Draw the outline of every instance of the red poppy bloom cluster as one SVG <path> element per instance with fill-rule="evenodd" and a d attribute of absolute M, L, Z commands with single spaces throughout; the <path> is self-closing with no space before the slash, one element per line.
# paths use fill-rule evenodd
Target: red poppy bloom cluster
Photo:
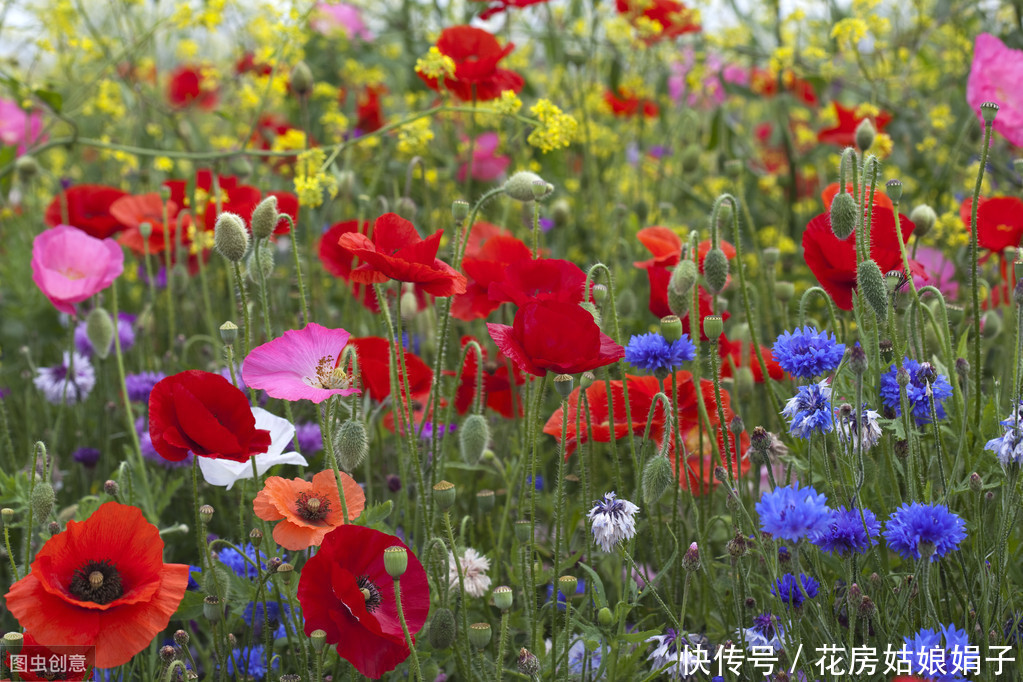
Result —
<path fill-rule="evenodd" d="M 519 9 L 548 2 L 550 0 L 472 0 L 475 2 L 486 2 L 490 5 L 480 13 L 479 18 L 485 20 L 495 15 L 506 11 L 512 8 Z"/>
<path fill-rule="evenodd" d="M 114 217 L 110 210 L 113 203 L 128 194 L 118 188 L 102 185 L 83 184 L 70 187 L 52 200 L 46 210 L 44 219 L 47 225 L 53 227 L 60 224 L 67 224 L 77 228 L 96 238 L 105 239 L 123 230 L 125 226 Z M 63 215 L 66 209 L 66 221 Z"/>
<path fill-rule="evenodd" d="M 522 399 L 517 387 L 525 383 L 525 379 L 520 368 L 499 352 L 495 361 L 489 359 L 485 348 L 481 345 L 483 352 L 483 384 L 484 404 L 508 419 L 524 414 Z M 455 399 L 455 408 L 459 414 L 465 414 L 471 409 L 476 393 L 478 363 L 475 353 L 470 351 L 460 372 Z M 462 349 L 470 340 L 477 340 L 470 336 L 462 338 Z"/>
<path fill-rule="evenodd" d="M 217 106 L 219 99 L 217 88 L 208 86 L 202 73 L 202 68 L 195 65 L 183 65 L 174 70 L 171 74 L 167 89 L 167 100 L 174 108 L 184 108 L 195 105 L 201 109 L 210 110 Z"/>
<path fill-rule="evenodd" d="M 818 142 L 844 147 L 853 146 L 855 142 L 855 130 L 866 116 L 857 116 L 855 108 L 847 108 L 836 101 L 832 103 L 837 119 L 836 125 L 831 128 L 821 130 L 818 134 Z M 875 128 L 878 133 L 883 132 L 885 128 L 892 119 L 892 115 L 882 110 L 873 120 Z"/>
<path fill-rule="evenodd" d="M 700 26 L 692 20 L 691 13 L 684 4 L 675 0 L 616 0 L 616 8 L 619 13 L 628 16 L 633 22 L 641 16 L 660 25 L 661 30 L 655 37 L 651 37 L 647 42 L 653 42 L 664 39 L 671 39 L 687 33 L 696 32 L 701 30 Z"/>
<path fill-rule="evenodd" d="M 512 71 L 498 67 L 499 62 L 514 50 L 514 43 L 508 43 L 502 48 L 494 36 L 484 30 L 469 26 L 455 26 L 443 30 L 437 42 L 437 49 L 456 63 L 454 77 L 443 79 L 443 84 L 436 78 L 418 74 L 428 87 L 438 92 L 448 91 L 461 101 L 488 101 L 500 97 L 503 91 L 508 90 L 519 93 L 524 85 L 522 76 Z"/>
<path fill-rule="evenodd" d="M 452 302 L 451 313 L 455 318 L 467 321 L 484 318 L 499 307 L 502 301 L 490 299 L 490 286 L 501 281 L 507 269 L 513 264 L 530 261 L 532 257 L 531 249 L 520 240 L 501 228 L 485 222 L 475 223 L 470 232 L 462 265 L 467 277 L 466 293 L 456 295 Z"/>
<path fill-rule="evenodd" d="M 656 118 L 659 114 L 659 108 L 653 100 L 643 99 L 623 88 L 619 88 L 618 93 L 608 90 L 604 96 L 604 100 L 614 115 L 627 118 L 640 114 L 647 118 Z"/>

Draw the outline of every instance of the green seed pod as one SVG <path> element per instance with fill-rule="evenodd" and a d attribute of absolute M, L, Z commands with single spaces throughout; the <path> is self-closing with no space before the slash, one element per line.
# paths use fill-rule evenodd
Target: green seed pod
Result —
<path fill-rule="evenodd" d="M 364 460 L 368 453 L 368 437 L 364 424 L 360 421 L 350 419 L 343 424 L 339 430 L 335 433 L 334 440 L 335 455 L 341 469 L 347 472 L 354 471 Z"/>
<path fill-rule="evenodd" d="M 32 491 L 31 498 L 31 503 L 33 512 L 37 521 L 42 521 L 48 518 L 53 508 L 55 500 L 55 493 L 50 483 L 45 481 L 36 483 Z"/>
<path fill-rule="evenodd" d="M 854 137 L 856 147 L 862 152 L 869 150 L 875 141 L 876 135 L 876 129 L 870 118 L 864 118 L 858 125 L 855 130 Z"/>
<path fill-rule="evenodd" d="M 278 204 L 278 200 L 276 196 L 269 196 L 262 200 L 253 211 L 251 219 L 252 234 L 257 239 L 265 239 L 270 237 L 273 233 L 279 219 Z"/>
<path fill-rule="evenodd" d="M 113 343 L 116 330 L 113 322 L 108 312 L 103 307 L 98 307 L 89 312 L 86 318 L 86 335 L 96 354 L 99 358 L 104 359 L 108 356 Z"/>
<path fill-rule="evenodd" d="M 316 653 L 320 653 L 324 649 L 326 642 L 326 632 L 320 628 L 312 632 L 309 636 L 311 640 L 313 649 Z"/>
<path fill-rule="evenodd" d="M 994 102 L 989 101 L 981 104 L 980 107 L 981 113 L 985 123 L 989 125 L 993 123 L 1000 108 L 998 104 Z"/>
<path fill-rule="evenodd" d="M 469 626 L 469 639 L 471 644 L 478 649 L 483 649 L 489 644 L 492 638 L 492 629 L 489 623 L 483 622 L 478 622 Z"/>
<path fill-rule="evenodd" d="M 572 376 L 568 374 L 558 374 L 554 380 L 554 384 L 557 391 L 563 401 L 568 399 L 572 392 L 574 385 L 574 380 Z"/>
<path fill-rule="evenodd" d="M 670 343 L 680 340 L 683 334 L 682 324 L 680 318 L 676 315 L 669 315 L 661 319 L 660 324 L 660 331 L 662 336 Z"/>
<path fill-rule="evenodd" d="M 655 503 L 669 488 L 674 480 L 674 476 L 671 464 L 667 458 L 658 454 L 651 458 L 643 470 L 643 492 L 644 502 L 648 505 Z"/>
<path fill-rule="evenodd" d="M 454 200 L 451 209 L 453 219 L 457 222 L 461 223 L 463 221 L 468 217 L 470 208 L 468 202 L 461 200 Z"/>
<path fill-rule="evenodd" d="M 793 282 L 775 282 L 775 295 L 781 302 L 786 302 L 792 299 L 795 292 L 795 288 Z"/>
<path fill-rule="evenodd" d="M 242 218 L 234 213 L 226 212 L 219 215 L 215 224 L 214 239 L 214 247 L 224 258 L 233 263 L 240 262 L 244 257 L 249 245 L 249 234 Z"/>
<path fill-rule="evenodd" d="M 496 607 L 503 611 L 510 609 L 513 603 L 513 592 L 511 588 L 507 586 L 498 586 L 493 593 L 493 600 Z"/>
<path fill-rule="evenodd" d="M 473 414 L 466 419 L 459 431 L 459 447 L 462 458 L 467 464 L 473 465 L 479 462 L 489 442 L 490 436 L 489 426 L 486 418 L 478 414 Z"/>
<path fill-rule="evenodd" d="M 203 609 L 204 617 L 212 623 L 218 622 L 223 616 L 223 605 L 221 599 L 214 595 L 208 595 L 204 598 Z"/>
<path fill-rule="evenodd" d="M 835 196 L 832 202 L 830 210 L 830 219 L 832 230 L 836 237 L 842 240 L 847 239 L 854 232 L 857 207 L 852 195 L 845 192 L 841 192 Z"/>
<path fill-rule="evenodd" d="M 408 559 L 407 548 L 400 546 L 392 546 L 385 548 L 383 554 L 385 570 L 392 579 L 397 580 L 407 571 Z"/>
<path fill-rule="evenodd" d="M 246 266 L 248 276 L 253 283 L 259 285 L 261 280 L 260 269 L 262 272 L 262 278 L 267 278 L 272 274 L 274 266 L 274 255 L 270 248 L 260 248 L 258 254 L 258 260 L 255 249 L 250 255 Z"/>
<path fill-rule="evenodd" d="M 526 171 L 522 171 L 514 174 L 506 181 L 503 187 L 503 191 L 512 198 L 524 202 L 532 202 L 537 198 L 534 193 L 533 183 L 537 182 L 546 184 L 541 177 L 534 173 Z"/>
<path fill-rule="evenodd" d="M 454 642 L 455 636 L 455 617 L 450 609 L 441 607 L 435 610 L 430 620 L 428 632 L 428 640 L 431 646 L 435 649 L 441 650 L 446 649 Z"/>
<path fill-rule="evenodd" d="M 713 294 L 717 294 L 725 287 L 729 272 L 729 266 L 727 258 L 723 251 L 719 248 L 713 248 L 707 254 L 704 261 L 704 273 L 708 291 Z"/>
<path fill-rule="evenodd" d="M 452 507 L 456 499 L 456 488 L 454 484 L 445 480 L 443 480 L 433 486 L 434 498 L 440 511 L 446 511 Z"/>
<path fill-rule="evenodd" d="M 857 276 L 857 284 L 859 291 L 863 293 L 864 297 L 874 310 L 878 319 L 883 320 L 887 319 L 888 307 L 888 296 L 884 278 L 876 262 L 872 260 L 864 260 L 859 265 Z"/>

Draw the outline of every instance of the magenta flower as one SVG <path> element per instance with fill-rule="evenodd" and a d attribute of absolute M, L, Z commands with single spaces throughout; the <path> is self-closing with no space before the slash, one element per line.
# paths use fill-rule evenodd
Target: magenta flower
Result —
<path fill-rule="evenodd" d="M 329 329 L 311 322 L 304 329 L 287 331 L 280 337 L 253 349 L 242 364 L 242 378 L 246 385 L 252 388 L 265 390 L 270 397 L 293 401 L 307 399 L 317 404 L 334 395 L 346 396 L 360 393 L 359 389 L 350 387 L 350 379 L 340 365 L 342 350 L 348 342 L 350 333 L 342 329 Z"/>
<path fill-rule="evenodd" d="M 488 132 L 477 137 L 473 152 L 472 175 L 473 179 L 484 182 L 493 182 L 499 179 L 506 171 L 510 163 L 510 157 L 495 154 L 500 141 L 498 133 Z M 458 172 L 458 182 L 464 182 L 468 171 L 468 163 L 462 163 Z"/>
<path fill-rule="evenodd" d="M 366 42 L 371 41 L 373 37 L 362 18 L 359 8 L 345 3 L 332 4 L 327 2 L 321 2 L 316 5 L 310 20 L 310 27 L 316 32 L 329 36 L 338 33 L 342 33 L 349 39 L 356 37 Z"/>
<path fill-rule="evenodd" d="M 17 146 L 17 154 L 24 154 L 28 146 L 40 140 L 42 126 L 42 118 L 40 112 L 26 113 L 15 101 L 0 98 L 0 144 L 7 146 Z"/>
<path fill-rule="evenodd" d="M 74 315 L 76 311 L 74 305 L 90 297 L 109 286 L 123 271 L 124 254 L 119 245 L 112 239 L 97 239 L 76 228 L 66 225 L 58 225 L 37 235 L 33 242 L 32 268 L 34 282 L 59 311 Z"/>
<path fill-rule="evenodd" d="M 918 247 L 914 254 L 914 260 L 922 265 L 926 275 L 913 273 L 915 287 L 920 288 L 926 285 L 934 285 L 948 299 L 953 300 L 957 298 L 959 285 L 956 279 L 956 271 L 955 264 L 951 259 L 947 259 L 941 250 L 931 247 Z"/>
<path fill-rule="evenodd" d="M 1023 52 L 1006 47 L 997 37 L 985 33 L 977 36 L 974 48 L 974 57 L 967 85 L 967 102 L 977 115 L 981 119 L 980 106 L 983 102 L 992 101 L 999 105 L 1000 109 L 993 125 L 994 129 L 1015 146 L 1023 146 Z"/>

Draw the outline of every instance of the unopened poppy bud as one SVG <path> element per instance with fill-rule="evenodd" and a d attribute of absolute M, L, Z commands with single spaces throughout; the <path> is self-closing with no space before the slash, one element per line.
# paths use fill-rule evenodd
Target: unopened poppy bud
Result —
<path fill-rule="evenodd" d="M 404 321 L 409 321 L 415 317 L 419 310 L 419 303 L 415 291 L 410 289 L 403 292 L 399 299 L 399 313 Z"/>
<path fill-rule="evenodd" d="M 49 482 L 44 481 L 36 483 L 31 494 L 31 502 L 33 513 L 38 520 L 46 519 L 52 511 L 55 499 L 55 494 L 52 486 Z"/>
<path fill-rule="evenodd" d="M 452 507 L 456 498 L 456 489 L 454 484 L 445 480 L 443 480 L 433 486 L 434 498 L 440 511 L 446 511 Z"/>
<path fill-rule="evenodd" d="M 201 522 L 207 524 L 211 521 L 215 511 L 213 506 L 208 504 L 203 504 L 199 509 L 199 514 Z"/>
<path fill-rule="evenodd" d="M 683 568 L 688 572 L 694 572 L 699 570 L 701 566 L 701 562 L 699 550 L 697 543 L 693 542 L 683 556 L 681 563 Z"/>
<path fill-rule="evenodd" d="M 727 282 L 729 271 L 729 265 L 728 260 L 723 250 L 719 248 L 712 248 L 707 254 L 704 260 L 704 275 L 708 291 L 713 294 L 716 294 L 723 290 Z"/>
<path fill-rule="evenodd" d="M 530 522 L 527 520 L 519 520 L 515 522 L 514 529 L 516 538 L 520 543 L 524 543 L 528 542 L 532 531 Z"/>
<path fill-rule="evenodd" d="M 532 186 L 533 199 L 538 201 L 553 193 L 554 189 L 553 185 L 542 180 L 533 181 Z"/>
<path fill-rule="evenodd" d="M 572 392 L 574 385 L 574 380 L 572 376 L 568 374 L 557 374 L 554 379 L 554 384 L 557 391 L 563 401 L 567 400 Z"/>
<path fill-rule="evenodd" d="M 364 425 L 360 420 L 348 419 L 338 430 L 334 436 L 335 455 L 339 466 L 346 472 L 354 471 L 363 461 L 368 453 L 368 436 Z"/>
<path fill-rule="evenodd" d="M 503 185 L 503 191 L 512 198 L 524 202 L 531 202 L 538 198 L 534 193 L 534 183 L 541 183 L 541 187 L 545 189 L 547 184 L 541 177 L 534 173 L 526 171 L 521 171 L 512 175 Z"/>
<path fill-rule="evenodd" d="M 762 253 L 765 266 L 772 268 L 777 264 L 780 258 L 780 250 L 776 247 L 766 247 Z"/>
<path fill-rule="evenodd" d="M 312 91 L 314 84 L 313 75 L 309 66 L 303 61 L 299 61 L 293 68 L 290 77 L 291 90 L 300 97 L 304 97 Z"/>
<path fill-rule="evenodd" d="M 683 149 L 681 156 L 681 165 L 684 172 L 690 173 L 696 170 L 699 165 L 701 157 L 701 148 L 695 144 L 691 144 Z"/>
<path fill-rule="evenodd" d="M 983 315 L 981 322 L 982 330 L 982 336 L 986 339 L 990 340 L 995 338 L 1001 333 L 1003 326 L 1001 316 L 991 309 Z"/>
<path fill-rule="evenodd" d="M 739 367 L 735 369 L 734 378 L 734 384 L 737 397 L 744 399 L 751 397 L 754 389 L 755 379 L 752 369 L 748 367 Z"/>
<path fill-rule="evenodd" d="M 320 653 L 325 648 L 327 633 L 321 629 L 315 629 L 309 636 L 313 649 L 316 653 Z"/>
<path fill-rule="evenodd" d="M 507 586 L 498 586 L 493 593 L 493 600 L 496 607 L 502 611 L 506 611 L 510 609 L 513 603 L 513 592 L 511 588 Z"/>
<path fill-rule="evenodd" d="M 901 199 L 903 190 L 903 185 L 901 181 L 897 179 L 891 179 L 886 182 L 885 186 L 888 197 L 894 202 L 897 202 Z"/>
<path fill-rule="evenodd" d="M 650 211 L 649 205 L 645 200 L 641 199 L 634 204 L 634 212 L 640 225 L 646 224 Z"/>
<path fill-rule="evenodd" d="M 418 211 L 418 208 L 414 200 L 409 197 L 401 196 L 396 202 L 394 208 L 395 213 L 407 220 L 413 221 Z"/>
<path fill-rule="evenodd" d="M 147 221 L 143 221 L 139 226 L 139 233 L 142 238 L 147 241 L 150 237 L 152 233 L 153 229 L 152 224 Z"/>
<path fill-rule="evenodd" d="M 238 327 L 234 322 L 228 321 L 219 326 L 220 337 L 225 345 L 232 345 L 236 342 L 238 334 Z"/>
<path fill-rule="evenodd" d="M 213 595 L 208 595 L 204 598 L 203 607 L 203 613 L 205 618 L 212 623 L 218 622 L 223 617 L 223 605 L 220 597 Z"/>
<path fill-rule="evenodd" d="M 556 227 L 561 227 L 567 224 L 571 215 L 571 207 L 569 203 L 566 199 L 559 199 L 551 205 L 551 217 Z"/>
<path fill-rule="evenodd" d="M 104 491 L 108 496 L 115 497 L 119 494 L 119 485 L 117 481 L 111 480 L 107 480 L 103 486 Z"/>
<path fill-rule="evenodd" d="M 239 263 L 244 257 L 249 247 L 249 234 L 244 221 L 239 215 L 229 212 L 224 212 L 219 215 L 215 224 L 214 235 L 214 247 L 224 258 L 233 263 Z"/>
<path fill-rule="evenodd" d="M 613 621 L 613 612 L 606 606 L 599 609 L 597 616 L 598 622 L 601 626 L 606 627 L 610 626 Z"/>
<path fill-rule="evenodd" d="M 452 202 L 451 210 L 453 219 L 457 222 L 460 223 L 468 217 L 470 208 L 469 203 L 464 200 L 456 200 Z"/>
<path fill-rule="evenodd" d="M 683 334 L 683 328 L 680 318 L 676 315 L 670 315 L 660 319 L 660 331 L 662 336 L 670 343 L 680 340 Z"/>
<path fill-rule="evenodd" d="M 888 295 L 883 276 L 876 262 L 869 259 L 860 262 L 857 273 L 857 284 L 859 290 L 873 309 L 878 319 L 883 321 L 887 319 L 888 309 Z"/>
<path fill-rule="evenodd" d="M 407 571 L 408 559 L 407 548 L 400 546 L 386 547 L 383 553 L 384 565 L 385 569 L 392 579 L 397 580 Z"/>
<path fill-rule="evenodd" d="M 724 164 L 725 175 L 734 180 L 738 178 L 742 172 L 743 168 L 743 162 L 737 159 L 729 159 Z"/>
<path fill-rule="evenodd" d="M 432 648 L 440 650 L 447 649 L 454 642 L 455 636 L 455 621 L 453 613 L 449 608 L 441 608 L 435 609 L 430 621 L 427 636 L 429 642 Z"/>
<path fill-rule="evenodd" d="M 251 218 L 252 235 L 257 239 L 264 239 L 268 238 L 273 234 L 279 219 L 278 204 L 278 200 L 276 196 L 271 195 L 261 201 L 253 211 Z"/>
<path fill-rule="evenodd" d="M 274 255 L 271 249 L 264 248 L 257 251 L 253 250 L 247 261 L 246 268 L 249 279 L 255 284 L 260 284 L 261 280 L 270 276 L 274 267 Z"/>
<path fill-rule="evenodd" d="M 918 238 L 923 237 L 933 228 L 937 221 L 937 215 L 933 208 L 927 205 L 919 205 L 914 208 L 910 214 L 909 219 L 915 224 L 914 235 Z"/>
<path fill-rule="evenodd" d="M 795 291 L 795 285 L 791 282 L 785 281 L 775 282 L 774 291 L 775 297 L 784 303 L 789 301 L 793 298 Z"/>
<path fill-rule="evenodd" d="M 981 477 L 978 472 L 973 472 L 969 478 L 969 488 L 975 493 L 981 492 L 983 487 L 983 483 Z"/>
<path fill-rule="evenodd" d="M 240 155 L 236 155 L 230 160 L 229 167 L 230 174 L 234 176 L 240 180 L 244 180 L 252 175 L 253 169 L 251 162 L 244 156 Z"/>
<path fill-rule="evenodd" d="M 642 480 L 644 501 L 647 505 L 651 505 L 661 498 L 675 480 L 671 464 L 667 458 L 658 454 L 651 458 L 644 467 Z"/>
<path fill-rule="evenodd" d="M 173 639 L 176 645 L 183 647 L 189 645 L 190 637 L 187 631 L 180 629 L 173 634 Z"/>
<path fill-rule="evenodd" d="M 988 101 L 981 104 L 980 107 L 981 114 L 986 124 L 989 125 L 993 123 L 999 110 L 999 105 L 994 102 Z"/>
<path fill-rule="evenodd" d="M 876 137 L 876 129 L 873 123 L 869 118 L 865 118 L 857 125 L 854 135 L 855 146 L 862 152 L 869 150 L 872 146 Z"/>
<path fill-rule="evenodd" d="M 559 577 L 558 582 L 558 589 L 567 599 L 571 599 L 576 594 L 578 585 L 578 580 L 575 576 L 569 575 L 564 575 Z"/>
<path fill-rule="evenodd" d="M 477 505 L 481 512 L 486 513 L 492 510 L 495 505 L 495 494 L 493 490 L 486 489 L 478 491 L 476 495 Z"/>
<path fill-rule="evenodd" d="M 249 536 L 250 540 L 254 547 L 259 547 L 262 541 L 263 537 L 263 533 L 259 528 L 254 528 L 250 531 Z"/>
<path fill-rule="evenodd" d="M 108 356 L 112 346 L 116 329 L 109 313 L 103 307 L 97 307 L 90 311 L 86 318 L 86 335 L 96 354 L 99 358 L 104 359 Z"/>
<path fill-rule="evenodd" d="M 55 521 L 51 521 L 48 525 L 47 529 L 50 535 L 53 536 L 59 534 L 61 530 L 61 526 L 59 522 Z"/>
<path fill-rule="evenodd" d="M 521 648 L 517 660 L 517 666 L 520 673 L 531 679 L 539 673 L 541 666 L 537 657 L 525 648 Z"/>
<path fill-rule="evenodd" d="M 35 177 L 39 171 L 39 165 L 34 156 L 26 154 L 18 158 L 15 162 L 15 170 L 19 178 L 24 181 Z"/>
<path fill-rule="evenodd" d="M 723 332 L 723 321 L 721 316 L 715 316 L 706 316 L 703 321 L 703 328 L 704 332 L 711 341 L 715 341 L 720 337 Z"/>
<path fill-rule="evenodd" d="M 857 209 L 856 203 L 851 194 L 840 192 L 833 198 L 829 212 L 832 231 L 839 240 L 846 240 L 854 232 Z"/>
<path fill-rule="evenodd" d="M 591 295 L 598 306 L 602 306 L 606 302 L 608 295 L 608 291 L 606 285 L 600 284 L 596 284 L 591 287 Z"/>
<path fill-rule="evenodd" d="M 478 464 L 490 440 L 489 424 L 484 416 L 477 414 L 473 414 L 466 419 L 459 431 L 459 450 L 464 462 L 471 465 Z"/>

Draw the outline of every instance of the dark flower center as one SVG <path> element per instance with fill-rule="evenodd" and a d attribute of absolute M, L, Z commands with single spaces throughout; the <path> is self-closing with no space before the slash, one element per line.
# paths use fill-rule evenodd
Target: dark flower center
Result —
<path fill-rule="evenodd" d="M 362 593 L 365 600 L 365 605 L 367 612 L 372 613 L 382 604 L 382 598 L 379 589 L 365 574 L 357 578 L 357 585 Z"/>
<path fill-rule="evenodd" d="M 70 591 L 78 600 L 93 602 L 99 604 L 107 604 L 121 597 L 123 593 L 120 575 L 116 568 L 107 560 L 101 561 L 90 561 L 75 571 L 70 584 Z"/>
<path fill-rule="evenodd" d="M 330 505 L 329 501 L 316 497 L 311 497 L 306 493 L 300 493 L 297 498 L 297 509 L 299 516 L 308 521 L 315 521 L 324 520 L 330 511 Z"/>

